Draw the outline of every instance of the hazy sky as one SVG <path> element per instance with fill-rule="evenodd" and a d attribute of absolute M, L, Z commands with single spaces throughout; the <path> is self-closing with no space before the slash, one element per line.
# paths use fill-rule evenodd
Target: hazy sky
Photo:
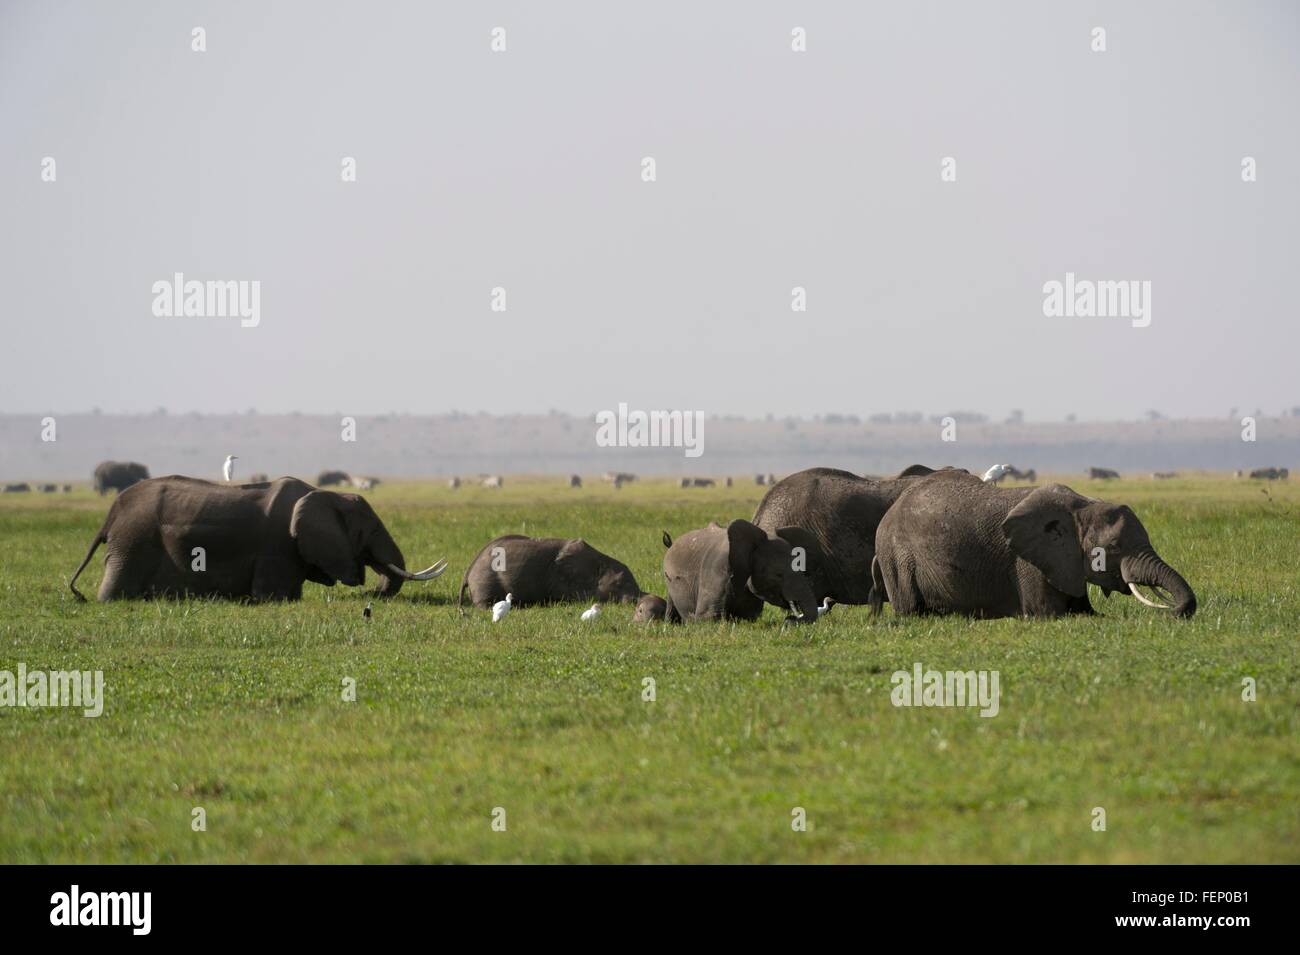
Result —
<path fill-rule="evenodd" d="M 1286 2 L 992 3 L 519 2 L 515 3 L 121 3 L 0 0 L 0 412 L 241 410 L 325 412 L 594 411 L 618 405 L 737 414 L 1024 409 L 1029 418 L 1137 418 L 1148 409 L 1195 416 L 1300 405 L 1296 282 L 1300 224 L 1300 5 Z M 156 318 L 151 285 L 178 272 L 191 279 L 260 281 L 260 325 L 244 329 L 237 318 Z M 1151 322 L 1043 316 L 1043 284 L 1070 271 L 1082 279 L 1151 281 Z M 792 287 L 807 288 L 807 313 L 791 312 Z M 356 157 L 357 182 L 341 182 L 342 157 Z M 1258 182 L 1241 181 L 1244 156 L 1257 159 Z M 507 312 L 489 309 L 495 286 L 507 289 Z M 807 52 L 791 51 L 792 28 L 807 30 Z M 205 27 L 207 52 L 191 51 L 192 28 Z M 491 52 L 492 28 L 506 28 L 506 52 Z M 942 158 L 956 159 L 956 182 L 940 181 Z M 1107 52 L 1091 51 L 1093 27 L 1105 27 Z M 644 156 L 655 157 L 657 182 L 641 181 Z M 55 158 L 57 181 L 41 181 L 43 157 Z"/>

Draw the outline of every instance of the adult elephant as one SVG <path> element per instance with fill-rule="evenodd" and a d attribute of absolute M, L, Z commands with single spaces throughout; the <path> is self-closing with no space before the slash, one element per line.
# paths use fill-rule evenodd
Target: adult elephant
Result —
<path fill-rule="evenodd" d="M 350 484 L 352 480 L 351 476 L 348 472 L 337 470 L 326 470 L 319 473 L 316 483 L 318 487 L 340 486 Z"/>
<path fill-rule="evenodd" d="M 1060 484 L 1034 488 L 1001 489 L 964 472 L 942 471 L 920 479 L 905 490 L 881 522 L 876 539 L 877 554 L 872 568 L 877 590 L 886 592 L 896 614 L 951 613 L 984 618 L 1015 616 L 1056 617 L 1071 613 L 1092 613 L 1086 584 L 1097 584 L 1108 598 L 1113 593 L 1131 593 L 1145 604 L 1172 610 L 1178 617 L 1192 617 L 1197 607 L 1195 594 L 1181 575 L 1157 555 L 1142 524 L 1130 507 L 1090 498 Z M 1141 593 L 1139 585 L 1167 591 L 1171 606 L 1155 603 Z"/>
<path fill-rule="evenodd" d="M 911 466 L 895 478 L 878 480 L 861 477 L 848 471 L 821 467 L 801 471 L 780 481 L 766 493 L 753 517 L 753 523 L 770 534 L 785 526 L 801 527 L 812 534 L 820 547 L 821 559 L 809 564 L 809 573 L 818 602 L 827 597 L 844 604 L 868 604 L 871 600 L 872 584 L 871 571 L 877 529 L 885 514 L 906 488 L 918 478 L 935 472 L 920 464 Z"/>
<path fill-rule="evenodd" d="M 301 597 L 303 583 L 362 585 L 367 565 L 379 575 L 376 595 L 393 596 L 406 580 L 429 580 L 444 572 L 444 560 L 419 573 L 407 572 L 401 551 L 367 501 L 356 495 L 323 491 L 295 478 L 281 478 L 263 485 L 225 485 L 180 475 L 142 481 L 118 496 L 69 585 L 77 599 L 83 599 L 74 584 L 101 543 L 107 544 L 106 570 L 97 595 L 100 600 L 170 595 L 296 600 Z"/>
<path fill-rule="evenodd" d="M 510 593 L 513 607 L 569 601 L 630 602 L 638 600 L 644 593 L 627 566 L 593 547 L 583 539 L 533 538 L 521 535 L 507 535 L 494 539 L 482 548 L 465 572 L 457 600 L 457 607 L 461 608 L 467 590 L 473 605 L 487 610 Z"/>
<path fill-rule="evenodd" d="M 669 621 L 729 619 L 754 620 L 760 616 L 765 602 L 791 612 L 793 619 L 812 624 L 818 619 L 818 605 L 809 575 L 796 568 L 801 564 L 793 549 L 801 546 L 808 566 L 820 559 L 819 547 L 812 535 L 798 527 L 782 527 L 773 535 L 749 521 L 738 518 L 724 528 L 716 523 L 681 535 L 675 542 L 665 531 L 663 541 L 668 548 L 663 565 L 668 591 L 665 619 Z"/>
<path fill-rule="evenodd" d="M 94 470 L 94 489 L 102 496 L 110 490 L 123 491 L 135 484 L 150 478 L 149 471 L 144 465 L 134 462 L 103 461 Z"/>

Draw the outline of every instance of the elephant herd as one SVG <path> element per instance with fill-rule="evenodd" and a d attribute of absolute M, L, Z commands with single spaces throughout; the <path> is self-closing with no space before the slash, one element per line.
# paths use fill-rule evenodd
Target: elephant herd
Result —
<path fill-rule="evenodd" d="M 1197 597 L 1181 575 L 1159 557 L 1137 515 L 1129 507 L 1083 496 L 1062 485 L 1002 488 L 962 470 L 914 465 L 894 478 L 874 479 L 831 468 L 810 468 L 771 485 L 752 518 L 663 535 L 664 597 L 642 590 L 628 566 L 579 539 L 500 536 L 484 546 L 466 568 L 456 602 L 486 609 L 509 595 L 514 607 L 569 601 L 636 602 L 633 621 L 755 620 L 767 603 L 788 612 L 790 622 L 812 623 L 835 603 L 868 605 L 877 613 L 887 600 L 897 614 L 958 614 L 980 618 L 1091 613 L 1087 583 L 1190 618 Z M 417 573 L 407 570 L 404 555 L 368 502 L 357 495 L 322 490 L 294 478 L 236 486 L 174 476 L 137 481 L 119 495 L 69 584 L 71 590 L 101 544 L 108 548 L 99 600 L 184 594 L 260 600 L 299 600 L 304 582 L 360 586 L 367 568 L 378 575 L 377 596 L 392 596 L 407 581 L 427 581 L 446 571 L 445 559 Z M 1165 604 L 1142 594 L 1149 587 Z"/>

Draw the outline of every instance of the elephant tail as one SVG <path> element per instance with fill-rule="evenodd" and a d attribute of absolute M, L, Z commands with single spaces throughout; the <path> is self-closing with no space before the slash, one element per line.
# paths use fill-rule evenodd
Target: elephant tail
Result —
<path fill-rule="evenodd" d="M 878 554 L 873 556 L 871 568 L 872 586 L 868 598 L 872 616 L 879 615 L 882 611 L 886 591 Z"/>
<path fill-rule="evenodd" d="M 92 541 L 86 555 L 69 582 L 69 588 L 77 601 L 85 602 L 86 598 L 75 588 L 75 583 L 81 572 L 86 568 L 100 544 L 107 541 L 107 533 L 109 522 L 107 519 Z"/>

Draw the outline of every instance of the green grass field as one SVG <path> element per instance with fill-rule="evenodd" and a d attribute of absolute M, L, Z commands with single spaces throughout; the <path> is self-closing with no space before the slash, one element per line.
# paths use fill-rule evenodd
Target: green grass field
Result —
<path fill-rule="evenodd" d="M 679 490 L 666 482 L 570 490 L 559 481 L 508 481 L 504 491 L 387 483 L 368 496 L 415 567 L 446 556 L 452 567 L 442 579 L 408 586 L 363 621 L 364 592 L 309 584 L 302 603 L 258 606 L 186 601 L 75 604 L 65 586 L 110 503 L 88 492 L 0 497 L 0 670 L 104 670 L 106 705 L 98 720 L 71 709 L 0 708 L 0 862 L 1229 862 L 1300 862 L 1300 486 L 1209 478 L 1171 481 L 1069 482 L 1078 490 L 1134 505 L 1161 553 L 1197 590 L 1200 612 L 1184 623 L 1129 599 L 1092 597 L 1101 617 L 1052 622 L 869 618 L 866 608 L 840 606 L 814 627 L 788 628 L 774 607 L 758 623 L 633 627 L 630 606 L 609 607 L 595 624 L 581 624 L 578 605 L 516 611 L 498 626 L 479 610 L 462 619 L 452 605 L 464 566 L 493 535 L 581 536 L 631 565 L 643 587 L 662 593 L 660 534 L 751 515 L 763 488 Z M 938 670 L 999 670 L 1001 713 L 988 720 L 967 709 L 894 708 L 889 675 L 919 662 Z M 102 548 L 80 583 L 91 595 L 102 573 Z M 1242 702 L 1244 677 L 1257 680 L 1257 702 Z M 793 807 L 806 810 L 807 831 L 791 829 Z M 206 810 L 207 831 L 191 830 L 193 808 Z M 1093 807 L 1106 809 L 1106 831 L 1092 831 Z M 506 809 L 506 831 L 492 830 L 493 808 Z M 357 701 L 342 700 L 346 677 L 357 680 Z M 656 701 L 642 701 L 643 678 L 654 678 Z"/>

